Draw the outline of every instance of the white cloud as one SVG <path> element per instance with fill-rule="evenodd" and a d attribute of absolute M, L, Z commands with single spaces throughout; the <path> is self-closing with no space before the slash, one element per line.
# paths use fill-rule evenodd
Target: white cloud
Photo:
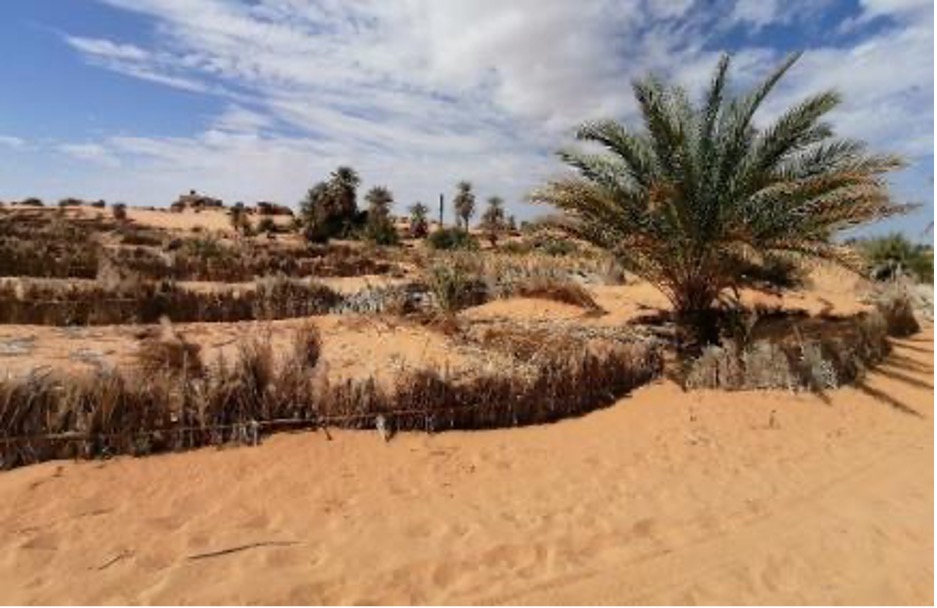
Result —
<path fill-rule="evenodd" d="M 110 150 L 103 145 L 95 143 L 73 143 L 71 144 L 61 144 L 58 148 L 60 151 L 76 159 L 111 168 L 120 167 L 120 161 Z"/>
<path fill-rule="evenodd" d="M 500 193 L 516 201 L 543 176 L 560 168 L 545 155 L 565 142 L 571 129 L 583 120 L 605 116 L 634 118 L 628 80 L 652 69 L 685 82 L 693 90 L 707 82 L 718 52 L 703 46 L 708 37 L 737 25 L 759 29 L 772 23 L 808 22 L 825 3 L 739 0 L 736 4 L 702 8 L 691 2 L 650 1 L 484 0 L 455 3 L 421 0 L 341 2 L 337 0 L 259 0 L 250 4 L 210 0 L 105 0 L 108 4 L 151 17 L 156 26 L 153 42 L 143 47 L 114 40 L 68 37 L 68 43 L 93 63 L 118 72 L 188 90 L 216 93 L 230 101 L 222 112 L 189 137 L 167 138 L 152 134 L 101 138 L 96 151 L 79 154 L 125 160 L 134 170 L 126 179 L 130 194 L 145 186 L 147 195 L 170 201 L 178 190 L 194 187 L 232 198 L 269 198 L 295 202 L 309 184 L 342 162 L 357 166 L 365 179 L 388 184 L 404 205 L 417 198 L 430 199 L 462 178 L 474 180 L 484 195 Z M 834 86 L 845 92 L 846 101 L 835 122 L 843 133 L 869 140 L 873 145 L 918 156 L 932 153 L 933 29 L 924 2 L 904 0 L 864 0 L 860 20 L 890 18 L 896 23 L 854 45 L 832 44 L 810 48 L 765 115 L 806 93 Z M 736 82 L 746 83 L 765 73 L 783 55 L 778 49 L 750 44 L 735 52 Z"/>
<path fill-rule="evenodd" d="M 19 137 L 7 135 L 0 135 L 0 146 L 16 149 L 21 148 L 26 144 L 25 140 Z"/>

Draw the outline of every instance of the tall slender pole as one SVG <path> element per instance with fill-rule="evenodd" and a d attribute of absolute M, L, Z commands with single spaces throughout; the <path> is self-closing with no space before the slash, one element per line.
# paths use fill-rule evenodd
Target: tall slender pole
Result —
<path fill-rule="evenodd" d="M 439 225 L 440 229 L 444 227 L 444 196 L 443 194 L 439 194 Z"/>

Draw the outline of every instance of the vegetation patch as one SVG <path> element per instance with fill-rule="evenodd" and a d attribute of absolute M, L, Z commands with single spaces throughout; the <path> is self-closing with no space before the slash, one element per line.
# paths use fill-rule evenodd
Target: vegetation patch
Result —
<path fill-rule="evenodd" d="M 778 388 L 820 391 L 837 388 L 860 379 L 868 368 L 882 361 L 890 350 L 887 322 L 879 312 L 858 314 L 854 317 L 825 323 L 833 326 L 820 329 L 817 324 L 804 326 L 802 331 L 795 329 L 781 338 L 761 338 L 745 343 L 740 340 L 724 340 L 720 346 L 712 345 L 705 348 L 701 355 L 689 362 L 684 374 L 684 386 L 689 389 L 714 388 L 733 390 L 745 390 Z"/>
<path fill-rule="evenodd" d="M 205 374 L 149 373 L 132 376 L 107 371 L 89 379 L 64 379 L 37 373 L 24 380 L 0 380 L 0 467 L 9 468 L 56 458 L 98 458 L 121 454 L 140 455 L 230 443 L 257 444 L 262 435 L 282 429 L 338 427 L 437 432 L 449 429 L 477 429 L 542 423 L 582 414 L 611 404 L 619 397 L 659 375 L 661 367 L 660 353 L 653 348 L 637 344 L 594 352 L 590 349 L 559 351 L 539 362 L 533 374 L 513 375 L 508 372 L 481 374 L 457 383 L 429 370 L 403 375 L 390 390 L 371 380 L 328 384 L 317 370 L 320 341 L 315 330 L 306 327 L 297 334 L 294 351 L 278 365 L 269 344 L 260 339 L 242 344 L 235 362 L 221 363 Z"/>
<path fill-rule="evenodd" d="M 99 283 L 85 284 L 50 282 L 7 282 L 0 285 L 0 324 L 75 325 L 102 325 L 132 323 L 153 323 L 165 316 L 175 322 L 231 322 L 249 320 L 269 320 L 325 314 L 341 302 L 342 296 L 325 285 L 277 277 L 260 280 L 254 288 L 243 290 L 228 288 L 217 291 L 198 291 L 183 289 L 172 283 L 131 282 L 113 287 L 104 286 Z"/>

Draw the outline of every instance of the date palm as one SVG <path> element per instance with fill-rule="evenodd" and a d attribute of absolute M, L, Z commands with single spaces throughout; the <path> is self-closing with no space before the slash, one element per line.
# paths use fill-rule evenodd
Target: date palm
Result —
<path fill-rule="evenodd" d="M 696 342 L 717 339 L 715 304 L 724 290 L 737 286 L 739 261 L 756 261 L 768 253 L 788 254 L 797 259 L 819 258 L 855 267 L 858 261 L 853 251 L 832 241 L 837 231 L 905 211 L 891 201 L 882 175 L 903 165 L 897 156 L 868 154 L 860 141 L 837 138 L 824 118 L 841 100 L 834 90 L 812 95 L 787 109 L 766 126 L 755 125 L 754 114 L 800 55 L 791 55 L 752 91 L 734 96 L 728 93 L 729 56 L 722 56 L 699 105 L 691 102 L 685 89 L 649 76 L 632 84 L 644 127 L 636 131 L 614 121 L 590 122 L 579 129 L 577 138 L 605 149 L 598 153 L 580 149 L 562 151 L 559 156 L 579 174 L 553 181 L 531 195 L 533 200 L 560 209 L 559 228 L 612 252 L 626 268 L 658 287 L 670 299 L 680 328 L 691 328 Z"/>
<path fill-rule="evenodd" d="M 429 208 L 421 202 L 418 202 L 409 207 L 410 218 L 409 222 L 410 234 L 412 238 L 424 238 L 428 232 L 428 219 Z"/>
<path fill-rule="evenodd" d="M 505 230 L 506 226 L 504 208 L 504 202 L 502 198 L 497 196 L 492 196 L 487 201 L 488 205 L 481 217 L 481 228 L 493 247 L 495 245 L 500 234 Z"/>
<path fill-rule="evenodd" d="M 453 203 L 457 220 L 461 220 L 462 226 L 466 231 L 469 227 L 469 222 L 475 211 L 475 195 L 472 189 L 471 183 L 467 181 L 462 181 L 457 184 L 457 192 L 454 198 Z"/>

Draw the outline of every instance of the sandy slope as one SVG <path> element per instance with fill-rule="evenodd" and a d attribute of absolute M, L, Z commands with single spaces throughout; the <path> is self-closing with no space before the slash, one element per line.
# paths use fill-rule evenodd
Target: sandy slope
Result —
<path fill-rule="evenodd" d="M 930 331 L 901 343 L 888 363 L 861 387 L 832 392 L 828 399 L 783 393 L 683 393 L 663 381 L 604 411 L 549 426 L 501 431 L 399 436 L 386 445 L 374 433 L 334 432 L 331 442 L 321 433 L 276 436 L 260 447 L 97 462 L 47 463 L 0 474 L 0 602 L 239 603 L 243 602 L 754 603 L 933 603 L 933 335 Z"/>

